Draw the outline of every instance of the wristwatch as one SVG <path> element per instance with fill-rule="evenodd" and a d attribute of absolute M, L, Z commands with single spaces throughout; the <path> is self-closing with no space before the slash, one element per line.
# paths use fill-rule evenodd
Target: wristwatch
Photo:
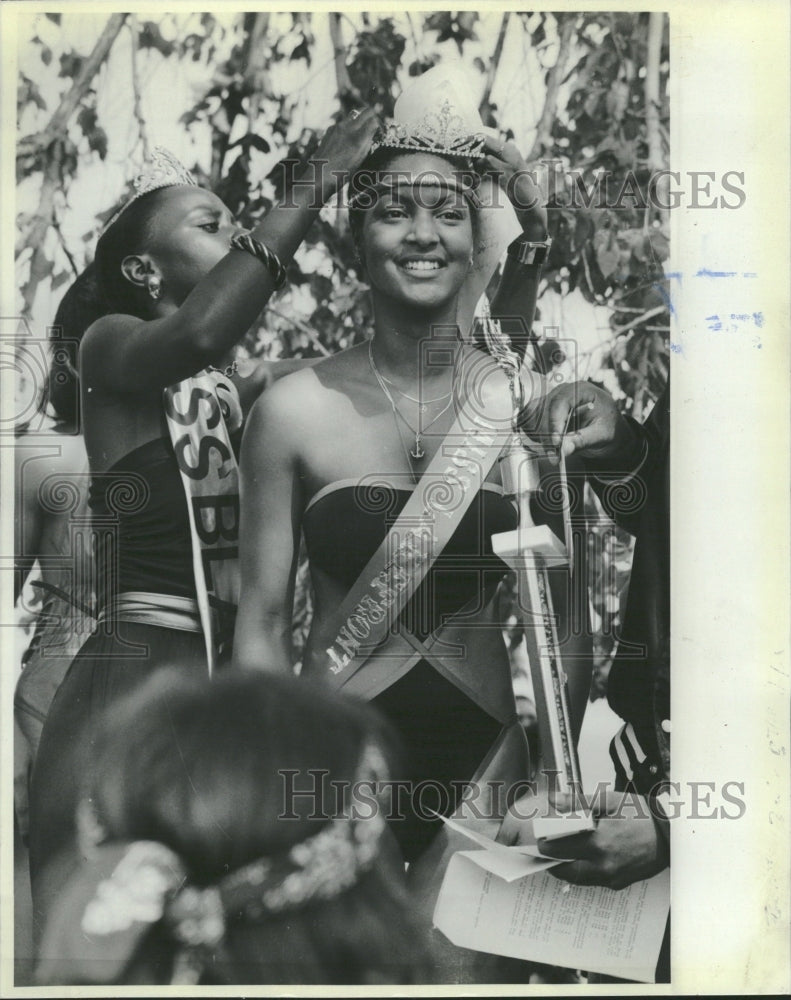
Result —
<path fill-rule="evenodd" d="M 524 265 L 540 266 L 544 264 L 552 244 L 552 240 L 548 236 L 545 241 L 536 242 L 526 240 L 518 236 L 508 247 L 507 252 L 509 257 Z"/>

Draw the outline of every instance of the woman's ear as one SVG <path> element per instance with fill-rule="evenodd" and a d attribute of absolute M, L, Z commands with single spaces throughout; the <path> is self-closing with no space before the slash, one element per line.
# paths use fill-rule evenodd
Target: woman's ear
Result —
<path fill-rule="evenodd" d="M 126 280 L 136 287 L 146 289 L 147 281 L 155 270 L 147 256 L 133 255 L 127 255 L 121 263 L 121 271 Z"/>

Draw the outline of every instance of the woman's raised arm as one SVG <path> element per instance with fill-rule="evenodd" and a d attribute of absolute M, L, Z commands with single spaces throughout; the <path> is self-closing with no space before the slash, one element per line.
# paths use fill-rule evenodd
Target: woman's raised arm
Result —
<path fill-rule="evenodd" d="M 542 194 L 528 166 L 513 142 L 498 143 L 488 138 L 486 145 L 490 167 L 512 203 L 523 232 L 510 247 L 497 290 L 491 304 L 492 315 L 500 320 L 503 331 L 509 338 L 514 349 L 523 358 L 532 339 L 532 331 L 541 272 L 541 264 L 547 251 L 539 246 L 547 240 L 547 212 Z"/>
<path fill-rule="evenodd" d="M 254 323 L 276 286 L 271 271 L 251 254 L 230 249 L 189 291 L 173 312 L 148 321 L 133 315 L 108 315 L 95 322 L 83 340 L 81 354 L 81 373 L 91 388 L 127 392 L 151 391 L 152 387 L 170 385 L 220 360 Z M 250 234 L 276 255 L 284 265 L 291 259 L 322 206 L 367 153 L 379 119 L 370 108 L 355 117 L 350 117 L 329 128 L 303 175 L 294 185 L 288 201 L 273 208 Z M 144 292 L 150 285 L 150 265 L 136 247 L 130 247 L 130 262 L 119 281 L 129 281 Z M 168 261 L 180 279 L 180 260 Z M 228 238 L 235 230 L 228 225 Z"/>

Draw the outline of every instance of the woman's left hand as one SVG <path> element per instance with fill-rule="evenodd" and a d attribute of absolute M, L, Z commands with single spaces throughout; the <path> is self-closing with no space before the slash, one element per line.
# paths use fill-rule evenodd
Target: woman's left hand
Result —
<path fill-rule="evenodd" d="M 514 142 L 503 140 L 486 135 L 485 144 L 490 171 L 495 176 L 512 203 L 519 221 L 527 238 L 532 241 L 543 241 L 547 236 L 547 212 L 544 202 L 544 198 L 535 178 Z"/>

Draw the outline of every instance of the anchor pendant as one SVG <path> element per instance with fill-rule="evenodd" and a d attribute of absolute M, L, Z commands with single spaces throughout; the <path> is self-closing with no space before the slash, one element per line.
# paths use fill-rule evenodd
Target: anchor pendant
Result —
<path fill-rule="evenodd" d="M 418 460 L 424 457 L 425 453 L 421 447 L 420 438 L 420 434 L 415 434 L 415 444 L 414 449 L 410 451 L 410 455 L 411 455 L 413 459 Z"/>

